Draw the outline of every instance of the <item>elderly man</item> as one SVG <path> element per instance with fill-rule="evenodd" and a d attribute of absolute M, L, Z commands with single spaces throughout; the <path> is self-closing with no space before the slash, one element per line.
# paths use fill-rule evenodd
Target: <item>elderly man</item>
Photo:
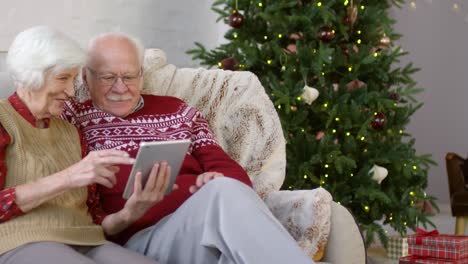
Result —
<path fill-rule="evenodd" d="M 303 252 L 292 238 L 274 217 L 252 189 L 248 176 L 241 166 L 228 156 L 217 143 L 206 121 L 198 111 L 177 98 L 164 96 L 141 95 L 144 48 L 138 40 L 122 34 L 113 33 L 99 36 L 90 41 L 86 66 L 83 71 L 83 79 L 91 97 L 90 101 L 82 103 L 72 102 L 65 106 L 63 116 L 82 130 L 91 150 L 108 149 L 124 150 L 134 157 L 138 150 L 140 142 L 179 139 L 191 139 L 191 145 L 176 181 L 178 188 L 158 202 L 165 189 L 136 191 L 127 201 L 121 197 L 131 168 L 122 167 L 117 176 L 117 182 L 112 188 L 98 187 L 98 196 L 89 201 L 95 221 L 101 223 L 107 235 L 115 241 L 164 263 L 313 263 Z M 154 166 L 148 181 L 156 181 L 169 171 L 168 165 L 163 162 Z"/>

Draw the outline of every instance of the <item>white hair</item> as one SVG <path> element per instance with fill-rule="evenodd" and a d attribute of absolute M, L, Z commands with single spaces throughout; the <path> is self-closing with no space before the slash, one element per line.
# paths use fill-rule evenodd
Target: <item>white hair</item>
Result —
<path fill-rule="evenodd" d="M 85 54 L 76 41 L 56 30 L 46 26 L 37 26 L 28 29 L 18 34 L 10 46 L 6 60 L 7 70 L 14 83 L 17 88 L 19 87 L 32 90 L 41 88 L 43 86 L 46 72 L 50 72 L 54 73 L 69 69 L 80 67 L 85 63 Z"/>
<path fill-rule="evenodd" d="M 145 48 L 141 41 L 137 38 L 121 32 L 107 32 L 109 33 L 104 33 L 96 36 L 89 40 L 87 51 L 88 56 L 90 55 L 91 51 L 93 51 L 98 41 L 105 38 L 113 38 L 122 39 L 126 40 L 133 45 L 137 53 L 138 58 L 140 66 L 142 66 L 143 65 Z M 89 63 L 92 58 L 88 57 L 87 62 L 88 65 Z"/>

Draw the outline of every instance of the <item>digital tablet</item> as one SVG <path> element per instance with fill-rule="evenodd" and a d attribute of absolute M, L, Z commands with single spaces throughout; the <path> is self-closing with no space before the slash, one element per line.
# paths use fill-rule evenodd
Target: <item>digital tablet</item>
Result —
<path fill-rule="evenodd" d="M 127 199 L 133 194 L 135 175 L 138 171 L 142 171 L 142 185 L 144 187 L 154 164 L 161 161 L 166 161 L 171 168 L 171 172 L 169 184 L 165 194 L 171 193 L 175 179 L 179 172 L 189 146 L 191 141 L 187 139 L 188 140 L 175 140 L 167 141 L 147 142 L 143 142 L 140 144 L 140 148 L 138 152 L 123 194 L 123 198 Z"/>

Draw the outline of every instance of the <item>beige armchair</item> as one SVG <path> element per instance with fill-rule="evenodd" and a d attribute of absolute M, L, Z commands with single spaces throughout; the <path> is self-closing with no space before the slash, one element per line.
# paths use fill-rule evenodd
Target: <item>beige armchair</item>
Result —
<path fill-rule="evenodd" d="M 161 50 L 151 49 L 145 52 L 145 81 L 144 92 L 178 97 L 201 110 L 209 122 L 219 142 L 226 151 L 245 168 L 252 180 L 256 191 L 264 199 L 268 206 L 308 255 L 315 256 L 324 255 L 321 261 L 337 264 L 366 264 L 366 253 L 362 237 L 352 215 L 342 206 L 332 201 L 330 194 L 323 189 L 292 191 L 279 191 L 284 180 L 286 163 L 285 154 L 285 143 L 277 113 L 256 76 L 248 72 L 236 72 L 216 70 L 179 68 L 167 63 L 165 54 Z M 0 97 L 5 98 L 13 92 L 14 88 L 6 73 L 0 72 Z M 82 90 L 78 90 L 79 96 L 86 97 Z"/>
<path fill-rule="evenodd" d="M 275 215 L 297 241 L 304 251 L 313 258 L 324 254 L 322 261 L 339 264 L 366 264 L 366 254 L 363 240 L 357 224 L 348 210 L 332 201 L 331 195 L 324 189 L 289 191 L 279 191 L 284 180 L 286 167 L 285 142 L 279 118 L 273 105 L 256 76 L 249 72 L 237 72 L 217 70 L 182 68 L 169 64 L 163 51 L 156 49 L 148 49 L 145 54 L 145 80 L 143 92 L 177 97 L 198 108 L 205 116 L 224 150 L 244 167 L 252 180 L 255 190 L 265 201 Z"/>

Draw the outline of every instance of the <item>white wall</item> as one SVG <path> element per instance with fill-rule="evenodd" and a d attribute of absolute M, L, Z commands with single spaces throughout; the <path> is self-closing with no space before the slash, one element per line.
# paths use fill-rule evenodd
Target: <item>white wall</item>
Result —
<path fill-rule="evenodd" d="M 157 47 L 165 50 L 170 61 L 178 66 L 191 66 L 196 65 L 184 51 L 194 47 L 193 41 L 201 41 L 213 48 L 218 41 L 218 25 L 214 24 L 217 15 L 210 10 L 212 0 L 90 0 L 0 0 L 0 62 L 0 70 L 4 69 L 4 54 L 7 50 L 15 35 L 22 30 L 35 25 L 43 24 L 52 26 L 70 34 L 84 46 L 90 37 L 101 32 L 114 31 L 122 31 L 130 33 L 141 39 L 147 47 Z"/>
<path fill-rule="evenodd" d="M 447 177 L 445 163 L 445 154 L 450 151 L 456 152 L 465 157 L 468 153 L 468 105 L 467 101 L 468 97 L 468 6 L 461 5 L 462 1 L 445 1 L 420 0 L 412 2 L 416 4 L 414 9 L 409 3 L 399 10 L 395 10 L 394 15 L 397 21 L 396 28 L 403 36 L 400 42 L 402 48 L 410 53 L 403 62 L 412 62 L 422 70 L 414 75 L 420 86 L 425 88 L 425 92 L 416 97 L 426 105 L 415 113 L 408 127 L 408 132 L 415 136 L 418 153 L 432 153 L 434 158 L 439 165 L 430 171 L 429 184 L 427 193 L 437 196 L 441 202 L 449 202 Z M 453 6 L 456 2 L 460 5 L 458 12 L 454 11 Z"/>

